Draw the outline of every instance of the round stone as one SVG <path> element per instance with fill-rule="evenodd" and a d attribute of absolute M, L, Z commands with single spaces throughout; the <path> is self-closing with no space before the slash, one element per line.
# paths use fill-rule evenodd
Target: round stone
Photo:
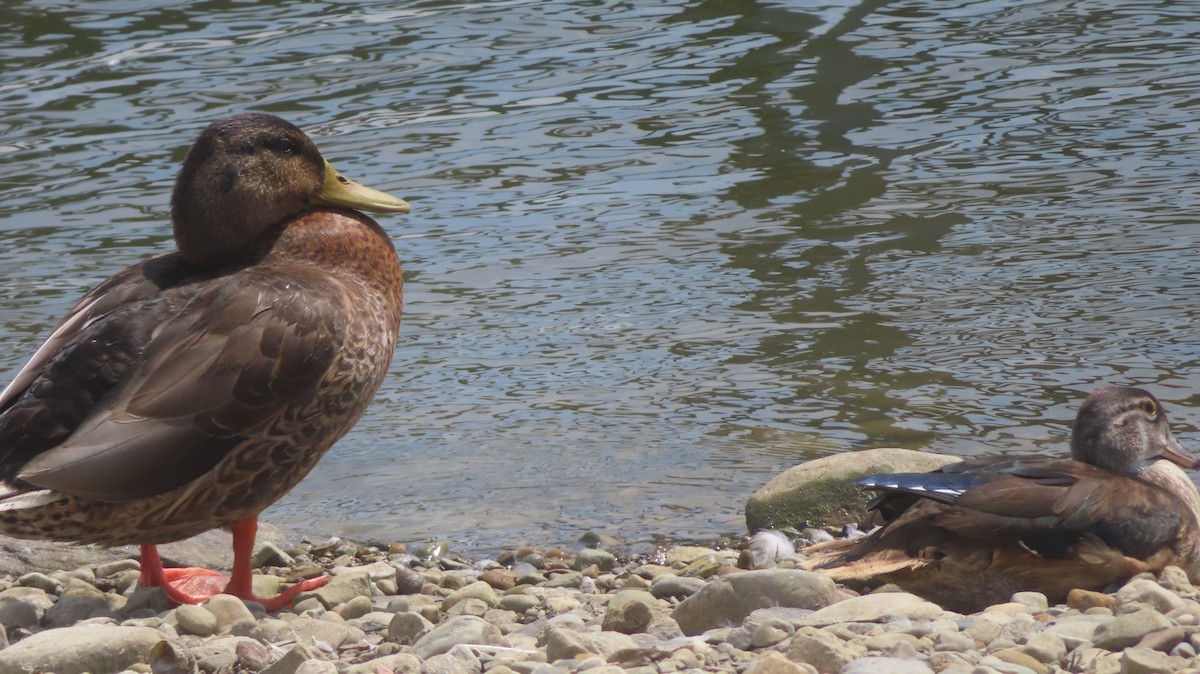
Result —
<path fill-rule="evenodd" d="M 217 632 L 218 625 L 218 619 L 211 611 L 203 607 L 188 604 L 184 604 L 175 609 L 175 616 L 180 632 L 199 636 L 209 636 Z"/>

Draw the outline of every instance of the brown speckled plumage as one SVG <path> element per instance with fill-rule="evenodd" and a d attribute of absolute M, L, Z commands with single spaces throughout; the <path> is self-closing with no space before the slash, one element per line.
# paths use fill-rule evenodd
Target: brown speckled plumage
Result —
<path fill-rule="evenodd" d="M 1143 389 L 1108 387 L 1092 393 L 1081 408 L 1072 433 L 1072 461 L 1038 457 L 996 457 L 966 461 L 928 473 L 873 476 L 859 482 L 882 493 L 871 506 L 886 520 L 882 527 L 864 539 L 832 541 L 809 547 L 807 565 L 851 586 L 870 586 L 890 582 L 953 610 L 969 612 L 1009 598 L 1015 591 L 1032 590 L 1046 594 L 1052 602 L 1062 601 L 1073 588 L 1098 590 L 1146 571 L 1158 573 L 1167 565 L 1181 566 L 1194 581 L 1200 580 L 1200 493 L 1179 466 L 1195 467 L 1197 461 L 1183 451 L 1169 429 L 1163 405 Z"/>
<path fill-rule="evenodd" d="M 255 516 L 294 487 L 362 415 L 386 375 L 398 334 L 402 304 L 401 266 L 389 238 L 375 222 L 352 208 L 406 213 L 407 204 L 337 177 L 304 133 L 277 117 L 251 112 L 215 121 L 196 141 L 177 179 L 172 216 L 180 251 L 154 257 L 118 273 L 85 296 L 0 397 L 0 533 L 20 537 L 117 545 L 167 543 Z"/>

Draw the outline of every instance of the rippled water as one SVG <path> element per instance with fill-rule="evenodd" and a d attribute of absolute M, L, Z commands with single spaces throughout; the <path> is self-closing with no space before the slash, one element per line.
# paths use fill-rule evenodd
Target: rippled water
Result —
<path fill-rule="evenodd" d="M 1200 3 L 1051 2 L 576 2 L 536 0 L 394 3 L 153 3 L 116 1 L 0 4 L 0 370 L 14 372 L 77 295 L 126 264 L 170 247 L 167 201 L 173 174 L 191 138 L 213 118 L 249 108 L 277 112 L 306 129 L 345 174 L 410 199 L 413 215 L 381 217 L 407 263 L 407 315 L 392 374 L 363 422 L 267 518 L 320 532 L 413 541 L 437 534 L 461 550 L 489 550 L 515 543 L 566 544 L 588 529 L 634 542 L 740 531 L 743 500 L 774 473 L 814 455 L 895 444 L 965 455 L 1001 451 L 1060 451 L 1081 396 L 1101 383 L 1145 384 L 1166 401 L 1185 445 L 1199 420 L 1200 179 Z"/>

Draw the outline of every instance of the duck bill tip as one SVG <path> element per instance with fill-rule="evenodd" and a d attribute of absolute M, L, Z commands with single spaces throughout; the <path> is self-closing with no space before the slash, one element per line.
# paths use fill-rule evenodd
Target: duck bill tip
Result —
<path fill-rule="evenodd" d="M 1177 442 L 1173 444 L 1165 446 L 1158 457 L 1165 459 L 1174 463 L 1182 468 L 1190 470 L 1195 469 L 1200 465 L 1200 460 L 1183 449 Z"/>

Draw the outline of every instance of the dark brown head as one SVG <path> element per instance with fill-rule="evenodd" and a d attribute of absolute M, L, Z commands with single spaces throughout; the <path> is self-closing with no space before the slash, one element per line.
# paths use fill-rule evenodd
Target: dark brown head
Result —
<path fill-rule="evenodd" d="M 379 212 L 409 212 L 408 203 L 345 179 L 325 161 L 311 140 L 299 128 L 276 116 L 263 113 L 242 113 L 219 119 L 203 130 L 192 146 L 177 177 L 172 199 L 172 217 L 178 249 L 186 260 L 201 267 L 215 268 L 229 265 L 256 248 L 261 236 L 272 227 L 301 213 L 324 206 L 336 206 Z"/>
<path fill-rule="evenodd" d="M 1084 402 L 1077 416 L 1072 433 L 1071 449 L 1073 458 L 1117 473 L 1136 474 L 1149 462 L 1159 459 L 1165 459 L 1188 469 L 1196 467 L 1200 462 L 1185 451 L 1169 429 L 1166 412 L 1161 403 L 1150 393 L 1141 389 L 1126 387 L 1106 387 L 1093 392 Z"/>

